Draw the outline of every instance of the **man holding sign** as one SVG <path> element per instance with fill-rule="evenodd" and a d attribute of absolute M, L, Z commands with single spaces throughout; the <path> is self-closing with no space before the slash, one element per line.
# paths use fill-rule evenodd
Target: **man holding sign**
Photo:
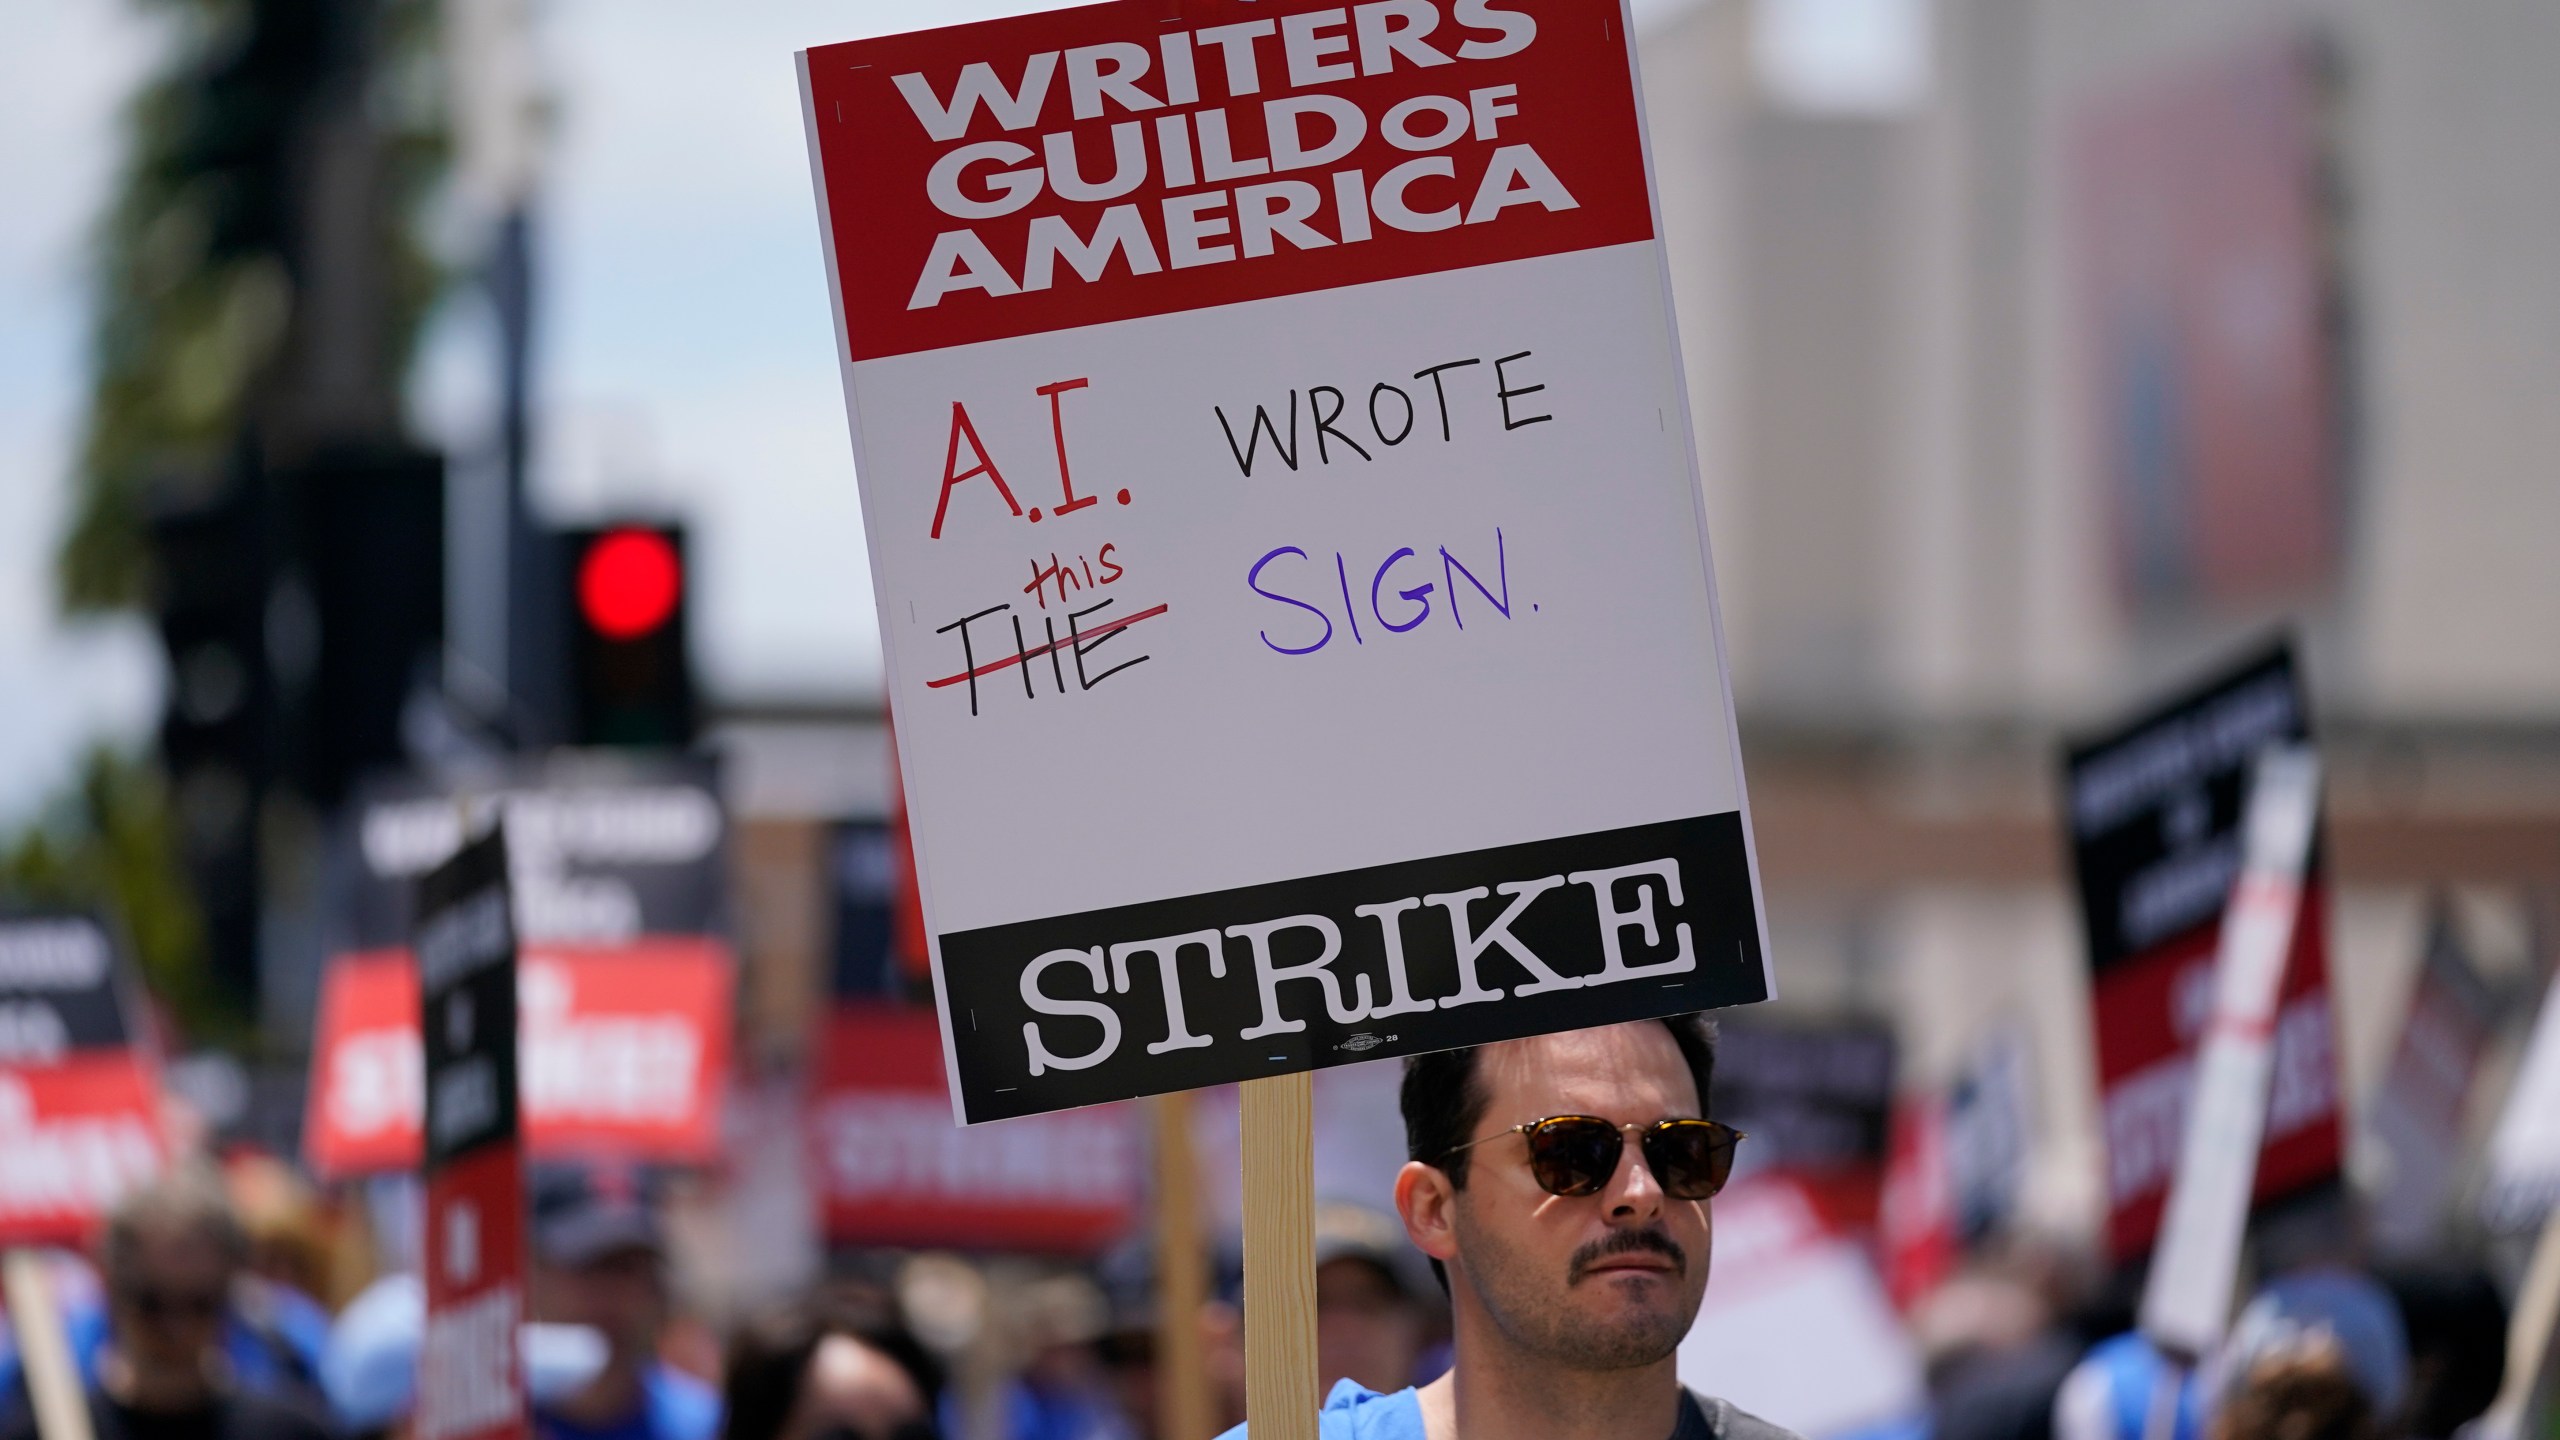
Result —
<path fill-rule="evenodd" d="M 1707 1203 L 1729 1176 L 1739 1133 L 1702 1115 L 1715 1064 L 1711 1034 L 1698 1016 L 1682 1016 L 1442 1052 L 1408 1060 L 1402 1102 L 1411 1159 L 1397 1178 L 1396 1203 L 1411 1241 L 1432 1258 L 1451 1294 L 1454 1367 L 1431 1385 L 1380 1395 L 1346 1379 L 1336 1386 L 1320 1417 L 1324 1440 L 1654 1440 L 1788 1440 L 1789 1431 L 1679 1386 L 1675 1352 L 1697 1314 L 1710 1272 L 1712 1225 Z"/>

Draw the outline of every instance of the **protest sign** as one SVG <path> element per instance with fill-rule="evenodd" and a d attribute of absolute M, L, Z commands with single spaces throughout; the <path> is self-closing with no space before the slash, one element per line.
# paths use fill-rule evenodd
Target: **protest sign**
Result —
<path fill-rule="evenodd" d="M 1897 1315 L 1865 1245 L 1830 1222 L 1818 1201 L 1789 1175 L 1765 1174 L 1734 1182 L 1715 1202 L 1714 1276 L 1693 1325 L 1679 1345 L 1676 1364 L 1683 1385 L 1719 1397 L 1801 1435 L 1831 1437 L 1900 1434 L 1926 1412 L 1929 1399 L 1919 1347 Z"/>
<path fill-rule="evenodd" d="M 420 1440 L 496 1440 L 528 1433 L 517 1335 L 525 1301 L 525 1197 L 518 1100 L 517 955 L 503 826 L 465 845 L 419 883 L 415 947 L 423 1029 L 426 1322 L 420 1349 L 415 1431 Z"/>
<path fill-rule="evenodd" d="M 1943 1094 L 1913 1089 L 1896 1102 L 1876 1227 L 1877 1245 L 1885 1286 L 1897 1309 L 1908 1315 L 1954 1274 L 1962 1258 L 1950 1142 L 1950 1106 Z"/>
<path fill-rule="evenodd" d="M 1946 1113 L 1946 1149 L 1959 1238 L 1968 1244 L 1980 1242 L 2011 1222 L 2023 1202 L 2033 1131 L 2033 1087 L 2029 1033 L 2022 1024 L 1999 1025 L 1972 1049 L 1950 1088 Z"/>
<path fill-rule="evenodd" d="M 340 953 L 403 946 L 412 930 L 419 878 L 454 855 L 467 836 L 504 816 L 518 923 L 525 943 L 614 944 L 644 935 L 699 934 L 721 930 L 721 899 L 727 884 L 722 862 L 727 825 L 713 765 L 701 759 L 556 752 L 540 760 L 522 762 L 473 784 L 445 785 L 407 777 L 375 783 L 347 808 L 350 821 L 331 863 L 330 949 Z"/>
<path fill-rule="evenodd" d="M 2212 1012 L 2214 963 L 2226 903 L 2242 868 L 2242 818 L 2249 764 L 2268 744 L 2309 740 L 2308 708 L 2289 645 L 2280 644 L 2112 734 L 2072 748 L 2065 759 L 2064 800 L 2090 954 L 2103 1138 L 2107 1151 L 2108 1246 L 2119 1262 L 2138 1258 L 2153 1242 L 2184 1138 L 2197 1048 Z M 2300 917 L 2283 972 L 2273 1036 L 2273 1084 L 2256 1173 L 2255 1200 L 2269 1202 L 2337 1177 L 2341 1155 L 2339 1087 L 2327 977 L 2325 865 L 2315 832 Z"/>
<path fill-rule="evenodd" d="M 166 1161 L 154 1069 L 139 1051 L 128 1009 L 128 988 L 108 933 L 92 916 L 70 913 L 0 915 L 0 1245 L 79 1243 L 127 1191 L 154 1178 Z"/>
<path fill-rule="evenodd" d="M 1889 1028 L 1861 1021 L 1822 1024 L 1720 1024 L 1711 1114 L 1750 1135 L 1751 1142 L 1739 1155 L 1743 1175 L 1783 1172 L 1821 1205 L 1826 1223 L 1863 1237 L 1876 1226 L 1896 1099 L 1897 1046 Z"/>
<path fill-rule="evenodd" d="M 924 917 L 958 1114 L 969 1122 L 1765 998 L 1771 986 L 1692 442 L 1623 7 L 1570 0 L 1124 1 L 807 50 L 799 70 Z"/>
<path fill-rule="evenodd" d="M 517 978 L 522 1054 L 520 1099 L 526 1148 L 536 1156 L 702 1163 L 716 1159 L 731 1031 L 735 967 L 724 944 L 699 937 L 660 937 L 614 947 L 526 946 Z M 323 983 L 304 1147 L 316 1172 L 333 1177 L 412 1169 L 419 1163 L 423 1089 L 417 972 L 407 949 L 344 955 L 333 962 Z"/>
<path fill-rule="evenodd" d="M 2476 1078 L 2499 1027 L 2503 999 L 2473 965 L 2450 904 L 2439 896 L 2429 923 L 2420 971 L 2400 1037 L 2367 1119 L 2383 1168 L 2369 1211 L 2375 1245 L 2386 1253 L 2419 1254 L 2436 1244 L 2462 1168 L 2467 1114 Z"/>
<path fill-rule="evenodd" d="M 2497 1231 L 2522 1231 L 2543 1223 L 2560 1202 L 2560 983 L 2546 992 L 2488 1146 L 2486 1179 L 2479 1202 L 2482 1221 Z"/>
<path fill-rule="evenodd" d="M 953 1126 L 936 1022 L 929 1010 L 846 1004 L 829 1016 L 816 1068 L 809 1118 L 812 1171 L 826 1233 L 833 1243 L 1090 1253 L 1126 1234 L 1135 1217 L 1146 1157 L 1137 1117 L 1124 1106 L 1106 1106 L 962 1129 Z"/>

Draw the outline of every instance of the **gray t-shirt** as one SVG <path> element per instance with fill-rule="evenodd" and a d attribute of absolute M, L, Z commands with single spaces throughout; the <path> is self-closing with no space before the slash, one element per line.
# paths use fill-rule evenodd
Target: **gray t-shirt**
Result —
<path fill-rule="evenodd" d="M 1684 1388 L 1679 1422 L 1671 1440 L 1800 1440 L 1794 1433 L 1742 1410 L 1723 1399 L 1702 1396 Z"/>

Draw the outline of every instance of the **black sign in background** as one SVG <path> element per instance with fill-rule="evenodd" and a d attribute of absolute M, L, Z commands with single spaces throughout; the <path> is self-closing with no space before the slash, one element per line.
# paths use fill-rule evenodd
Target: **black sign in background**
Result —
<path fill-rule="evenodd" d="M 1752 1165 L 1821 1171 L 1884 1164 L 1896 1074 L 1896 1043 L 1889 1027 L 1858 1022 L 1820 1027 L 1729 1023 L 1719 1026 L 1712 1114 L 1751 1136 L 1745 1151 Z"/>
<path fill-rule="evenodd" d="M 486 796 L 525 795 L 556 804 L 574 803 L 581 793 L 605 798 L 633 792 L 692 790 L 719 810 L 719 836 L 704 853 L 678 861 L 598 860 L 572 850 L 561 856 L 560 874 L 572 881 L 602 879 L 627 887 L 638 908 L 638 934 L 719 934 L 725 930 L 728 825 L 716 761 L 699 755 L 635 756 L 585 753 L 559 754 L 515 765 L 483 786 L 447 788 L 410 775 L 380 777 L 363 787 L 345 811 L 347 820 L 332 844 L 326 943 L 331 952 L 405 945 L 417 916 L 419 875 L 378 869 L 368 852 L 363 827 L 382 808 L 423 803 L 446 804 Z"/>
<path fill-rule="evenodd" d="M 421 944 L 421 1026 L 425 1079 L 425 1166 L 431 1173 L 457 1157 L 486 1146 L 511 1142 L 519 1132 L 516 991 L 517 954 L 510 907 L 503 826 L 470 843 L 420 881 L 417 939 L 422 942 L 439 919 L 496 898 L 500 944 L 439 976 L 430 976 Z M 476 1065 L 486 1065 L 494 1089 L 484 1121 L 459 1134 L 448 1135 L 439 1109 L 446 1076 Z"/>
<path fill-rule="evenodd" d="M 852 821 L 837 826 L 830 832 L 828 852 L 832 921 L 830 993 L 838 999 L 898 996 L 902 988 L 894 944 L 893 909 L 897 879 L 896 835 L 888 825 L 875 821 Z"/>
<path fill-rule="evenodd" d="M 131 1041 L 124 970 L 111 934 L 94 915 L 67 911 L 0 913 L 0 1005 L 23 1011 L 34 1006 L 50 1010 L 67 1051 L 122 1048 Z M 94 946 L 96 975 L 57 983 L 39 972 L 50 961 L 31 952 L 63 945 Z"/>
<path fill-rule="evenodd" d="M 2239 864 L 2240 836 L 2251 762 L 2267 743 L 2310 740 L 2309 713 L 2289 640 L 2278 640 L 2263 651 L 2107 736 L 2069 747 L 2064 766 L 2064 807 L 2093 969 L 2098 971 L 2218 919 Z M 2155 896 L 2184 895 L 2184 904 L 2156 898 L 2147 911 L 2136 898 L 2149 883 Z"/>
<path fill-rule="evenodd" d="M 942 935 L 943 976 L 957 1069 L 971 1122 L 1762 1000 L 1768 997 L 1740 813 L 1727 813 L 1494 848 Z M 1073 1056 L 1100 1042 L 1100 1021 L 1034 1012 L 1021 999 L 1020 978 L 1031 961 L 1053 950 L 1114 945 L 1321 913 L 1342 931 L 1342 952 L 1329 967 L 1347 1003 L 1357 1003 L 1356 977 L 1366 975 L 1376 1004 L 1390 995 L 1381 927 L 1355 907 L 1664 860 L 1676 860 L 1683 902 L 1675 908 L 1656 875 L 1618 880 L 1614 901 L 1621 910 L 1636 906 L 1638 884 L 1650 895 L 1659 944 L 1648 945 L 1640 924 L 1619 930 L 1624 965 L 1634 968 L 1672 958 L 1677 924 L 1689 926 L 1696 965 L 1688 971 L 1514 998 L 1506 992 L 1534 978 L 1496 944 L 1478 959 L 1479 981 L 1505 998 L 1344 1024 L 1332 1020 L 1315 983 L 1281 983 L 1279 1010 L 1308 1028 L 1246 1040 L 1238 1033 L 1262 1023 L 1262 1002 L 1251 945 L 1241 937 L 1224 938 L 1225 977 L 1213 978 L 1200 946 L 1179 956 L 1181 1002 L 1188 1029 L 1214 1043 L 1151 1056 L 1147 1045 L 1166 1038 L 1166 1004 L 1155 957 L 1131 957 L 1127 992 L 1096 995 L 1081 965 L 1051 969 L 1044 994 L 1110 1004 L 1123 1022 L 1118 1048 L 1091 1068 L 1030 1075 L 1024 1023 L 1038 1022 L 1052 1050 Z M 1537 896 L 1509 932 L 1562 976 L 1588 976 L 1603 968 L 1599 912 L 1589 885 L 1570 883 Z M 1447 910 L 1427 904 L 1399 916 L 1412 995 L 1430 1000 L 1456 993 L 1461 984 Z M 1299 927 L 1272 936 L 1274 966 L 1302 964 L 1320 952 L 1317 933 Z M 1514 898 L 1495 891 L 1467 907 L 1471 933 L 1484 934 Z"/>

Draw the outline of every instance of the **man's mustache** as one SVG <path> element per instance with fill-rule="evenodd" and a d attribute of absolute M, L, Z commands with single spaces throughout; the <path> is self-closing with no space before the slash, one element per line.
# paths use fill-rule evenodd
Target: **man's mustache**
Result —
<path fill-rule="evenodd" d="M 1578 1249 L 1569 1260 L 1568 1285 L 1579 1284 L 1591 1268 L 1606 1259 L 1621 1255 L 1648 1251 L 1662 1255 L 1670 1261 L 1675 1273 L 1685 1275 L 1686 1262 L 1685 1251 L 1659 1229 L 1615 1231 Z"/>

